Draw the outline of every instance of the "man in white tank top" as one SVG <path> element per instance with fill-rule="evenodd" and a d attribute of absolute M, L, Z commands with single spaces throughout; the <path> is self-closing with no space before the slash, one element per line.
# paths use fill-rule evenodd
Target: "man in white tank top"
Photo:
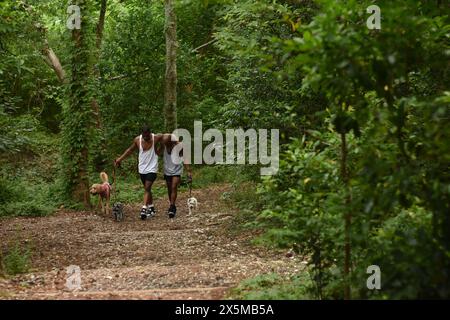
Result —
<path fill-rule="evenodd" d="M 168 191 L 168 195 L 170 204 L 168 211 L 169 218 L 174 218 L 176 214 L 176 205 L 177 193 L 178 187 L 181 181 L 181 176 L 183 172 L 183 164 L 188 172 L 188 181 L 192 183 L 192 173 L 191 168 L 188 161 L 190 159 L 184 159 L 183 163 L 178 164 L 173 162 L 172 155 L 175 146 L 180 144 L 173 135 L 169 134 L 164 134 L 162 139 L 162 143 L 158 146 L 157 150 L 157 154 L 160 155 L 163 153 L 164 163 L 164 178 L 165 178 Z M 182 148 L 178 148 L 179 156 L 183 160 L 183 155 Z"/>
<path fill-rule="evenodd" d="M 158 157 L 156 153 L 156 147 L 160 142 L 162 138 L 161 134 L 157 135 L 153 134 L 147 125 L 143 125 L 142 134 L 134 138 L 132 145 L 124 152 L 122 156 L 115 160 L 115 166 L 119 166 L 121 162 L 135 151 L 139 152 L 139 158 L 138 169 L 144 188 L 144 202 L 140 214 L 142 220 L 144 220 L 148 217 L 153 217 L 156 213 L 153 203 L 153 199 L 151 190 L 153 183 L 156 179 L 158 170 Z"/>

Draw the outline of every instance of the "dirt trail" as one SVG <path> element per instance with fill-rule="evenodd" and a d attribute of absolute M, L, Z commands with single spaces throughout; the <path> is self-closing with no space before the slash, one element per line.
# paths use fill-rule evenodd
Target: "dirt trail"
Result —
<path fill-rule="evenodd" d="M 0 220 L 0 239 L 2 252 L 19 234 L 22 242 L 31 245 L 33 254 L 32 259 L 33 268 L 30 273 L 6 279 L 0 279 L 0 299 L 222 299 L 229 289 L 244 279 L 260 274 L 272 272 L 288 275 L 298 272 L 303 264 L 297 257 L 287 257 L 284 252 L 275 252 L 250 245 L 251 234 L 237 234 L 228 232 L 234 213 L 220 202 L 220 196 L 231 188 L 227 185 L 216 185 L 207 189 L 193 191 L 193 195 L 199 200 L 199 209 L 190 216 L 187 215 L 186 201 L 188 194 L 182 193 L 179 197 L 177 218 L 169 221 L 166 214 L 167 206 L 166 198 L 155 201 L 157 216 L 144 222 L 138 218 L 139 206 L 126 206 L 125 221 L 118 223 L 107 217 L 90 212 L 60 212 L 48 217 L 34 218 L 9 218 Z M 71 293 L 66 287 L 66 267 L 77 264 L 81 270 L 81 289 Z"/>

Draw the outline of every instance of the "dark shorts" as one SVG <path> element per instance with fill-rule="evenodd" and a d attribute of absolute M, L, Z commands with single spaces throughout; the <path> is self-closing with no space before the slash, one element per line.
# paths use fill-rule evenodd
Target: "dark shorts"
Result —
<path fill-rule="evenodd" d="M 147 174 L 140 174 L 140 177 L 143 184 L 145 185 L 145 181 L 155 182 L 154 181 L 156 180 L 157 174 L 155 173 L 149 173 Z"/>
<path fill-rule="evenodd" d="M 181 175 L 169 175 L 171 176 L 167 175 L 164 175 L 164 179 L 169 182 L 171 181 L 173 177 L 180 177 L 181 179 Z"/>

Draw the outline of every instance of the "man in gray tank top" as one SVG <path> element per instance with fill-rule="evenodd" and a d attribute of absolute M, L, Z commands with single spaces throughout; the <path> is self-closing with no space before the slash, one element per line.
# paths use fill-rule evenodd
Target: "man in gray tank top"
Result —
<path fill-rule="evenodd" d="M 164 179 L 165 177 L 168 192 L 168 196 L 170 204 L 168 211 L 169 218 L 174 218 L 176 214 L 176 205 L 177 193 L 178 187 L 181 181 L 181 177 L 183 173 L 183 164 L 186 169 L 188 173 L 188 182 L 191 183 L 192 181 L 192 174 L 191 167 L 189 164 L 188 159 L 184 159 L 183 163 L 179 163 L 175 163 L 172 156 L 174 152 L 179 152 L 178 156 L 180 160 L 183 159 L 183 152 L 181 143 L 171 134 L 164 134 L 162 139 L 162 143 L 158 146 L 157 150 L 157 154 L 159 155 L 163 154 L 164 162 Z M 177 145 L 181 147 L 175 149 L 173 148 Z"/>
<path fill-rule="evenodd" d="M 124 159 L 136 151 L 139 151 L 139 158 L 138 169 L 144 188 L 144 200 L 140 215 L 141 219 L 144 220 L 148 217 L 153 217 L 156 213 L 153 203 L 152 191 L 151 191 L 153 183 L 156 179 L 158 170 L 158 156 L 156 152 L 157 145 L 161 142 L 162 138 L 161 134 L 156 135 L 152 133 L 148 125 L 143 125 L 142 134 L 134 138 L 132 145 L 117 159 L 115 161 L 115 166 L 119 166 Z"/>

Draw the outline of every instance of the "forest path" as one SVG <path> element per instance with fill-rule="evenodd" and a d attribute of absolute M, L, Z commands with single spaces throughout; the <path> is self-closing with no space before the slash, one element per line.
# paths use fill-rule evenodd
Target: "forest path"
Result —
<path fill-rule="evenodd" d="M 299 257 L 287 257 L 285 253 L 251 245 L 252 233 L 233 233 L 231 227 L 235 213 L 219 199 L 223 193 L 231 190 L 231 185 L 219 184 L 203 189 L 193 191 L 193 195 L 198 199 L 199 207 L 191 216 L 187 215 L 186 201 L 188 197 L 187 192 L 179 194 L 177 218 L 173 220 L 168 219 L 166 212 L 168 206 L 166 198 L 154 201 L 158 213 L 154 218 L 144 221 L 139 220 L 139 205 L 125 207 L 125 221 L 118 223 L 107 217 L 90 212 L 68 212 L 63 210 L 49 217 L 23 218 L 4 218 L 0 220 L 0 234 L 1 248 L 4 253 L 7 246 L 19 238 L 22 243 L 28 243 L 32 249 L 32 270 L 28 273 L 5 279 L 0 278 L 0 299 L 222 299 L 229 289 L 244 279 L 261 274 L 274 272 L 287 276 L 297 273 L 304 265 Z M 73 292 L 66 288 L 66 268 L 72 264 L 81 268 L 81 289 Z"/>

